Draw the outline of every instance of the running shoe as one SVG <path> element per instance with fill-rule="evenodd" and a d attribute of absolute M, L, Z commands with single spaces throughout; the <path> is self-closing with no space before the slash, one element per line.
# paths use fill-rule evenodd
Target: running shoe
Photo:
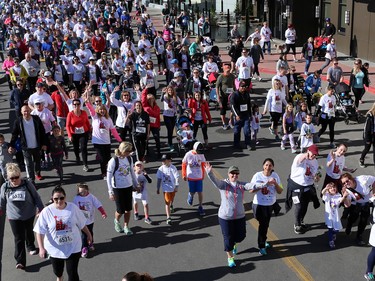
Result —
<path fill-rule="evenodd" d="M 42 175 L 41 177 L 40 173 L 39 175 L 36 175 L 35 178 L 40 181 L 44 179 Z"/>
<path fill-rule="evenodd" d="M 279 136 L 280 135 L 276 135 L 275 138 L 276 141 L 280 141 L 281 140 Z"/>
<path fill-rule="evenodd" d="M 172 225 L 172 221 L 171 218 L 167 218 L 166 223 L 168 225 Z"/>
<path fill-rule="evenodd" d="M 294 232 L 297 234 L 304 234 L 305 232 L 305 231 L 302 226 L 294 226 Z"/>
<path fill-rule="evenodd" d="M 29 255 L 37 255 L 38 253 L 39 252 L 35 249 L 30 251 L 29 250 Z"/>
<path fill-rule="evenodd" d="M 236 255 L 238 251 L 238 247 L 237 244 L 235 244 L 232 251 L 233 254 Z"/>
<path fill-rule="evenodd" d="M 366 280 L 371 281 L 375 280 L 373 273 L 369 272 L 365 274 L 364 277 Z"/>
<path fill-rule="evenodd" d="M 147 218 L 143 221 L 146 223 L 151 225 L 152 224 L 152 220 L 149 218 Z"/>
<path fill-rule="evenodd" d="M 90 243 L 88 249 L 89 247 L 89 251 L 94 251 L 95 249 L 94 245 L 93 244 L 92 242 L 91 245 Z"/>
<path fill-rule="evenodd" d="M 332 249 L 336 248 L 335 247 L 335 242 L 332 240 L 333 241 L 329 241 L 329 247 Z"/>
<path fill-rule="evenodd" d="M 273 128 L 269 127 L 269 130 L 272 135 L 274 135 L 274 131 Z"/>
<path fill-rule="evenodd" d="M 172 203 L 170 207 L 170 212 L 172 213 L 176 212 L 175 211 Z"/>
<path fill-rule="evenodd" d="M 365 168 L 366 167 L 363 160 L 359 160 L 359 165 L 361 168 Z"/>
<path fill-rule="evenodd" d="M 88 172 L 89 170 L 88 166 L 86 165 L 83 166 L 83 171 Z"/>
<path fill-rule="evenodd" d="M 136 220 L 136 221 L 141 219 L 141 218 L 138 213 L 134 213 L 134 220 Z"/>
<path fill-rule="evenodd" d="M 263 256 L 267 255 L 267 253 L 266 248 L 260 248 L 259 253 L 259 254 Z"/>
<path fill-rule="evenodd" d="M 22 270 L 26 267 L 22 264 L 18 263 L 17 265 L 16 263 L 16 269 L 21 269 Z"/>
<path fill-rule="evenodd" d="M 193 205 L 193 195 L 192 197 L 190 193 L 188 193 L 187 204 L 191 206 Z"/>
<path fill-rule="evenodd" d="M 119 233 L 123 233 L 124 231 L 124 230 L 119 222 L 115 219 L 114 220 L 114 225 L 115 231 Z"/>
<path fill-rule="evenodd" d="M 83 247 L 81 252 L 81 256 L 82 258 L 86 258 L 88 254 L 88 248 L 87 247 Z"/>
<path fill-rule="evenodd" d="M 232 257 L 230 258 L 228 258 L 228 266 L 231 267 L 231 268 L 236 267 L 236 263 L 234 262 L 234 258 Z"/>
<path fill-rule="evenodd" d="M 285 146 L 282 145 L 280 146 L 281 150 L 285 150 L 286 149 Z"/>
<path fill-rule="evenodd" d="M 133 233 L 130 228 L 126 227 L 125 226 L 124 231 L 125 235 L 129 236 L 133 235 Z"/>
<path fill-rule="evenodd" d="M 200 216 L 204 216 L 205 214 L 205 212 L 202 206 L 199 206 L 198 208 L 198 212 Z"/>
<path fill-rule="evenodd" d="M 272 245 L 267 242 L 266 241 L 265 246 L 266 250 L 268 248 L 272 248 Z"/>

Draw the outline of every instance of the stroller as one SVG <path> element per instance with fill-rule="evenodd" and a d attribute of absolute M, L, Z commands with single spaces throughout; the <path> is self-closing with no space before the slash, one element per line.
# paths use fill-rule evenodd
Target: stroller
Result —
<path fill-rule="evenodd" d="M 193 124 L 188 116 L 189 113 L 187 109 L 184 113 L 179 116 L 176 122 L 176 127 L 177 137 L 176 137 L 178 144 L 178 155 L 179 157 L 184 155 L 184 154 L 192 149 L 194 144 L 196 141 L 191 135 L 191 140 L 184 144 L 183 141 L 184 135 L 183 137 L 183 133 L 184 129 L 183 126 L 186 122 L 190 127 L 191 128 L 193 128 Z"/>
<path fill-rule="evenodd" d="M 349 86 L 346 83 L 342 82 L 335 87 L 335 96 L 337 101 L 336 112 L 337 116 L 341 116 L 344 117 L 344 121 L 346 125 L 348 125 L 350 119 L 355 119 L 359 124 L 360 120 L 360 117 L 355 107 L 354 102 L 350 95 L 351 90 Z"/>
<path fill-rule="evenodd" d="M 219 102 L 218 97 L 216 90 L 216 82 L 219 75 L 219 73 L 213 72 L 208 75 L 208 84 L 207 86 L 208 96 L 205 98 L 209 104 L 212 103 L 214 104 L 215 108 L 215 110 L 218 110 L 219 106 Z"/>
<path fill-rule="evenodd" d="M 314 42 L 315 56 L 316 58 L 317 56 L 318 60 L 324 60 L 325 55 L 326 53 L 326 49 L 329 42 L 329 37 L 322 37 L 318 36 L 314 38 Z"/>
<path fill-rule="evenodd" d="M 195 53 L 191 58 L 191 71 L 193 71 L 193 69 L 197 68 L 200 72 L 202 75 L 203 61 L 203 57 L 202 53 Z"/>

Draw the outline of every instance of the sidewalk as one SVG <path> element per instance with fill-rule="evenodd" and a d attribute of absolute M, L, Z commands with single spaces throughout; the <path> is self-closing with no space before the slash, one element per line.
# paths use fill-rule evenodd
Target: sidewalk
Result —
<path fill-rule="evenodd" d="M 274 45 L 284 44 L 284 42 L 275 38 L 272 43 L 272 55 L 265 55 L 265 59 L 259 65 L 259 69 L 261 74 L 263 73 L 271 75 L 276 73 L 276 63 L 278 59 L 280 54 L 276 52 Z M 344 73 L 344 78 L 346 83 L 349 83 L 350 74 L 353 66 L 354 59 L 349 57 L 342 53 L 338 53 L 339 65 L 342 69 Z M 156 30 L 163 30 L 163 23 L 161 15 L 161 9 L 158 9 L 156 4 L 155 7 L 148 7 L 147 13 L 150 14 L 152 20 Z M 221 57 L 223 62 L 230 62 L 230 58 L 228 54 L 228 50 L 226 48 L 229 43 L 223 42 L 215 43 L 219 48 Z M 293 65 L 296 67 L 297 73 L 301 73 L 305 78 L 304 72 L 305 62 L 301 60 L 296 63 L 292 61 L 292 55 L 288 54 L 288 60 L 289 66 Z M 309 70 L 309 73 L 313 72 L 319 69 L 323 65 L 324 61 L 318 61 L 316 60 L 311 63 Z M 375 71 L 371 71 L 375 68 L 375 62 L 369 62 L 370 66 L 369 77 L 371 81 L 375 82 Z M 370 93 L 375 94 L 375 86 L 374 84 L 365 90 Z M 326 80 L 326 73 L 329 66 L 323 70 L 322 80 Z M 297 54 L 296 56 L 299 60 L 300 57 L 301 47 L 297 48 Z M 176 32 L 180 32 L 178 28 L 176 28 Z M 249 43 L 246 47 L 250 47 Z"/>

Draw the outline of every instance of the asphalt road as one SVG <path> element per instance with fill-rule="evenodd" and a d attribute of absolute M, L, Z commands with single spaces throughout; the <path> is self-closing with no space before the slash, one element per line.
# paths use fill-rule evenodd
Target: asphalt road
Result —
<path fill-rule="evenodd" d="M 156 195 L 156 170 L 161 163 L 153 161 L 146 164 L 146 170 L 155 182 L 148 185 L 150 201 L 150 214 L 155 224 L 151 225 L 131 219 L 131 226 L 135 236 L 127 237 L 114 231 L 113 224 L 114 203 L 108 199 L 106 183 L 99 177 L 99 165 L 95 160 L 95 155 L 92 145 L 89 145 L 89 160 L 90 172 L 86 173 L 71 160 L 64 161 L 65 185 L 68 199 L 72 199 L 76 191 L 75 184 L 84 181 L 88 183 L 92 193 L 100 199 L 109 216 L 106 220 L 102 220 L 98 211 L 94 231 L 96 251 L 90 253 L 88 258 L 81 259 L 79 269 L 81 280 L 103 281 L 120 280 L 127 271 L 147 272 L 159 281 L 195 280 L 200 281 L 223 280 L 317 280 L 362 280 L 370 247 L 357 247 L 354 241 L 356 232 L 347 237 L 343 231 L 338 234 L 335 251 L 328 248 L 328 238 L 324 222 L 324 210 L 322 206 L 315 210 L 310 206 L 305 222 L 311 224 L 312 230 L 303 235 L 297 235 L 293 232 L 294 210 L 284 215 L 284 204 L 285 192 L 277 197 L 283 208 L 281 215 L 272 218 L 269 231 L 269 240 L 273 248 L 266 257 L 259 256 L 257 246 L 257 226 L 250 207 L 252 196 L 246 193 L 245 200 L 247 211 L 247 237 L 239 247 L 239 252 L 236 258 L 237 266 L 234 270 L 227 267 L 221 232 L 218 222 L 217 213 L 220 200 L 219 193 L 206 178 L 204 182 L 204 206 L 207 214 L 202 218 L 197 215 L 197 206 L 191 207 L 186 204 L 187 188 L 186 182 L 182 181 L 174 203 L 176 211 L 172 217 L 174 223 L 171 227 L 165 224 L 164 205 L 162 195 Z M 225 131 L 221 129 L 219 112 L 212 109 L 213 121 L 208 130 L 209 139 L 214 149 L 206 153 L 206 157 L 218 173 L 225 177 L 227 169 L 230 165 L 238 165 L 241 171 L 240 180 L 250 180 L 255 172 L 260 171 L 264 158 L 271 157 L 275 162 L 275 168 L 285 187 L 293 157 L 290 150 L 280 151 L 280 144 L 274 141 L 268 130 L 268 118 L 262 119 L 262 128 L 259 134 L 260 143 L 255 151 L 233 151 L 232 147 L 233 135 L 231 130 Z M 34 280 L 42 281 L 55 280 L 50 262 L 35 256 L 28 256 L 26 271 L 16 270 L 13 255 L 13 237 L 8 223 L 3 216 L 0 220 L 1 280 L 5 281 Z M 336 142 L 345 142 L 350 146 L 346 158 L 347 166 L 353 168 L 358 166 L 359 153 L 362 149 L 362 133 L 363 125 L 352 122 L 347 126 L 341 121 L 336 124 Z M 0 85 L 0 132 L 6 135 L 8 141 L 10 136 L 9 123 L 14 120 L 14 114 L 9 107 L 9 91 L 5 85 Z M 44 203 L 49 200 L 52 188 L 58 182 L 54 171 L 44 171 L 45 180 L 38 183 L 39 191 Z M 255 92 L 252 97 L 259 105 L 263 105 L 266 93 L 270 86 L 269 76 L 265 76 L 265 81 L 254 83 Z M 323 165 L 328 151 L 328 134 L 322 136 L 320 164 Z M 375 99 L 375 95 L 365 94 L 365 104 L 361 105 L 362 112 L 366 112 Z M 355 174 L 374 174 L 374 165 L 366 168 L 359 168 Z M 165 127 L 162 127 L 162 136 L 163 149 L 167 151 Z M 181 159 L 175 153 L 173 163 L 181 170 Z M 70 146 L 70 159 L 75 159 Z M 364 237 L 368 240 L 369 226 Z M 370 155 L 365 162 L 371 162 Z M 202 139 L 201 131 L 197 139 Z"/>

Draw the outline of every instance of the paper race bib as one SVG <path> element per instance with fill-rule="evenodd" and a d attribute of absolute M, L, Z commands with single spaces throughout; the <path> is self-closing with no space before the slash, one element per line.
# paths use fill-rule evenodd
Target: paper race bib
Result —
<path fill-rule="evenodd" d="M 8 198 L 12 201 L 25 201 L 25 198 L 26 194 L 25 190 L 17 190 L 19 191 L 15 191 L 10 194 L 10 198 Z"/>
<path fill-rule="evenodd" d="M 150 118 L 150 123 L 154 124 L 155 122 L 156 124 L 156 118 L 155 117 L 151 117 L 150 115 L 149 120 Z"/>
<path fill-rule="evenodd" d="M 108 133 L 107 129 L 103 128 L 100 128 L 99 130 L 101 134 L 103 134 Z"/>
<path fill-rule="evenodd" d="M 299 197 L 297 196 L 293 196 L 292 199 L 294 204 L 299 204 L 300 202 Z"/>
<path fill-rule="evenodd" d="M 73 239 L 71 231 L 66 231 L 68 232 L 62 231 L 58 231 L 57 237 L 57 241 L 56 241 L 58 245 L 64 245 L 71 244 L 73 241 Z"/>
<path fill-rule="evenodd" d="M 226 93 L 228 94 L 232 94 L 233 92 L 233 88 L 227 88 Z"/>
<path fill-rule="evenodd" d="M 139 133 L 144 133 L 142 134 L 146 133 L 146 128 L 144 127 L 136 127 L 136 132 Z"/>
<path fill-rule="evenodd" d="M 84 128 L 82 127 L 75 127 L 75 134 L 83 134 L 84 132 Z"/>
<path fill-rule="evenodd" d="M 243 112 L 247 111 L 248 109 L 248 108 L 247 104 L 243 104 L 245 105 L 240 105 L 240 111 Z"/>

